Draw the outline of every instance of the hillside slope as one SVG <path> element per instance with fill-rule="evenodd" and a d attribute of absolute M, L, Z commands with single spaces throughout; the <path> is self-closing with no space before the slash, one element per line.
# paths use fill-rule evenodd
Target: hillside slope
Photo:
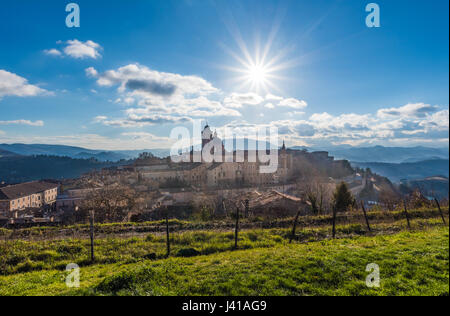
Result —
<path fill-rule="evenodd" d="M 64 282 L 66 273 L 60 270 L 40 271 L 4 276 L 0 276 L 0 295 L 143 295 L 147 296 L 174 295 L 214 295 L 251 296 L 306 295 L 310 296 L 337 295 L 387 295 L 391 296 L 414 295 L 425 295 L 444 296 L 449 294 L 449 234 L 448 227 L 435 227 L 424 231 L 404 232 L 395 235 L 353 238 L 315 242 L 304 244 L 287 244 L 266 248 L 259 248 L 186 258 L 172 258 L 153 261 L 149 260 L 125 264 L 121 262 L 88 266 L 85 262 L 81 270 L 81 286 L 77 289 L 68 288 Z M 381 281 L 381 288 L 370 288 L 366 286 L 366 266 L 374 262 L 380 267 Z M 54 251 L 45 254 L 52 257 Z"/>
<path fill-rule="evenodd" d="M 112 166 L 117 164 L 96 161 L 92 159 L 88 160 L 82 159 L 73 159 L 68 157 L 46 156 L 14 156 L 12 157 L 0 158 L 0 182 L 3 181 L 7 183 L 15 183 L 46 179 L 63 179 L 79 177 L 83 174 L 94 170 L 98 170 L 103 168 Z"/>
<path fill-rule="evenodd" d="M 429 160 L 412 163 L 391 163 L 369 162 L 352 162 L 352 165 L 363 169 L 370 168 L 374 172 L 388 178 L 395 183 L 403 179 L 420 179 L 439 175 L 447 177 L 449 176 L 449 160 L 435 159 L 437 160 Z"/>

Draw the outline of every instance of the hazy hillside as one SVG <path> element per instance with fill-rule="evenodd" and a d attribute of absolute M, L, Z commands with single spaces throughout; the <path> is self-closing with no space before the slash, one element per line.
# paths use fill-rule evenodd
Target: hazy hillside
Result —
<path fill-rule="evenodd" d="M 409 148 L 397 147 L 392 147 L 374 146 L 376 147 L 360 148 L 355 148 L 330 150 L 330 154 L 338 158 L 346 159 L 351 161 L 366 162 L 382 162 L 391 163 L 414 162 L 436 159 L 449 159 L 449 153 L 448 149 L 441 149 L 422 147 L 413 147 Z"/>
<path fill-rule="evenodd" d="M 25 156 L 40 155 L 45 155 L 67 157 L 78 159 L 88 159 L 93 158 L 102 161 L 110 161 L 115 162 L 124 159 L 134 159 L 138 157 L 141 152 L 150 152 L 158 157 L 164 157 L 168 156 L 169 152 L 168 150 L 155 149 L 149 150 L 144 149 L 142 150 L 122 150 L 116 151 L 94 150 L 79 147 L 60 145 L 30 144 L 32 145 L 24 144 L 0 144 L 0 150 L 7 151 L 7 152 Z"/>
<path fill-rule="evenodd" d="M 398 182 L 402 179 L 421 179 L 438 175 L 448 177 L 449 175 L 449 160 L 438 159 L 440 160 L 429 160 L 411 163 L 391 163 L 369 162 L 352 162 L 352 166 L 363 168 L 369 168 L 376 173 L 389 178 L 392 182 Z"/>
<path fill-rule="evenodd" d="M 22 156 L 18 157 L 12 157 L 0 158 L 0 182 L 13 183 L 23 182 L 44 179 L 57 179 L 74 178 L 79 176 L 92 170 L 99 169 L 115 165 L 118 164 L 111 163 L 99 162 L 92 159 L 88 160 L 82 159 L 73 159 L 68 157 L 46 156 Z"/>
<path fill-rule="evenodd" d="M 0 158 L 11 157 L 17 157 L 18 155 L 14 153 L 4 150 L 0 149 Z"/>
<path fill-rule="evenodd" d="M 367 147 L 335 146 L 336 147 L 320 148 L 292 147 L 295 149 L 306 149 L 310 151 L 324 150 L 329 152 L 331 156 L 333 156 L 337 159 L 344 159 L 357 162 L 377 162 L 392 163 L 415 162 L 436 159 L 449 159 L 449 148 L 443 148 L 413 147 L 385 147 L 381 146 Z"/>
<path fill-rule="evenodd" d="M 402 184 L 409 190 L 414 190 L 418 189 L 424 194 L 431 197 L 436 197 L 439 199 L 448 198 L 449 194 L 449 179 L 445 177 L 434 176 L 436 177 L 429 177 L 424 179 L 420 179 L 408 181 Z"/>

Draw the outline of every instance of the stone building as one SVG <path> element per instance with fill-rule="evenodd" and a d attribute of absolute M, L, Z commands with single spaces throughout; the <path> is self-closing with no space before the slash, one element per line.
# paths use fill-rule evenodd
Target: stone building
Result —
<path fill-rule="evenodd" d="M 52 206 L 56 201 L 58 193 L 58 184 L 43 182 L 30 182 L 16 185 L 13 185 L 0 188 L 0 214 L 9 217 L 17 217 L 18 211 L 34 208 L 41 208 L 45 206 Z"/>
<path fill-rule="evenodd" d="M 258 161 L 259 157 L 268 152 L 260 151 L 250 152 L 246 150 L 236 150 L 233 152 L 226 152 L 223 142 L 218 136 L 216 131 L 213 133 L 210 127 L 206 125 L 202 132 L 202 152 L 197 152 L 192 151 L 182 154 L 184 158 L 188 157 L 190 162 L 173 163 L 170 159 L 155 161 L 146 160 L 147 163 L 141 161 L 135 165 L 134 170 L 139 173 L 140 178 L 154 181 L 158 183 L 162 186 L 167 186 L 171 183 L 181 185 L 214 188 L 248 185 L 256 186 L 282 183 L 288 181 L 292 167 L 292 156 L 287 150 L 285 144 L 278 152 L 278 164 L 273 173 L 261 173 L 261 166 L 265 165 Z M 204 160 L 204 154 L 209 152 L 214 159 L 211 163 Z M 229 162 L 230 156 L 233 162 Z"/>

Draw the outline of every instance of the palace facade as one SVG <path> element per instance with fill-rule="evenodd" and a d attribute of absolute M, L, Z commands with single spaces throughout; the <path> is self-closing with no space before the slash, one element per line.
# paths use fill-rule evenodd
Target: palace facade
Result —
<path fill-rule="evenodd" d="M 217 188 L 218 187 L 231 187 L 239 185 L 250 185 L 255 186 L 282 183 L 287 182 L 292 170 L 292 155 L 288 153 L 285 144 L 277 153 L 277 157 L 276 165 L 272 173 L 262 173 L 260 168 L 268 164 L 259 163 L 259 156 L 268 153 L 263 151 L 248 152 L 248 150 L 242 151 L 226 152 L 222 140 L 206 125 L 202 133 L 202 152 L 196 152 L 192 149 L 190 153 L 186 153 L 189 162 L 184 162 L 174 163 L 172 158 L 161 161 L 156 160 L 142 161 L 137 162 L 134 166 L 134 171 L 138 172 L 141 178 L 151 180 L 160 184 L 176 184 L 188 186 L 191 185 L 201 187 Z M 210 154 L 214 159 L 210 162 L 206 162 L 203 156 L 205 152 Z M 194 162 L 196 156 L 201 155 L 201 162 Z M 232 157 L 233 162 L 228 162 L 227 156 Z M 217 151 L 221 149 L 221 154 L 216 155 Z"/>

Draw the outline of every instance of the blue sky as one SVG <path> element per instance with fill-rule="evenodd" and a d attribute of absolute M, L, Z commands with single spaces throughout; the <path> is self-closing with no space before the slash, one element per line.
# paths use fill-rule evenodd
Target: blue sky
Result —
<path fill-rule="evenodd" d="M 70 1 L 35 1 L 15 0 L 1 2 L 0 17 L 0 143 L 41 143 L 74 145 L 98 149 L 137 149 L 170 147 L 170 131 L 177 126 L 192 126 L 191 120 L 202 119 L 220 132 L 228 126 L 243 134 L 261 126 L 276 126 L 288 145 L 327 146 L 337 145 L 368 146 L 372 145 L 448 147 L 449 119 L 449 28 L 448 1 L 406 1 L 400 0 L 376 1 L 380 8 L 381 28 L 367 28 L 365 7 L 371 1 L 235 0 L 93 1 L 79 0 L 81 28 L 67 28 L 65 7 Z"/>

